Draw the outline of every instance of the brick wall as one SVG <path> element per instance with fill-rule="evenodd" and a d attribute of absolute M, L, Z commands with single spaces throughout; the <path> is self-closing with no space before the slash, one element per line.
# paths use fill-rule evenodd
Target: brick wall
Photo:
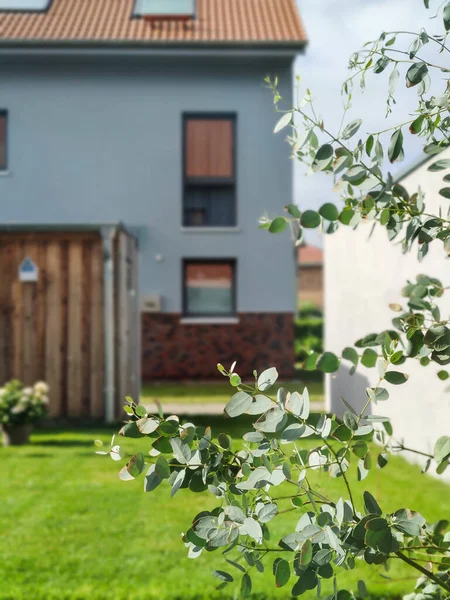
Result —
<path fill-rule="evenodd" d="M 221 377 L 216 368 L 218 361 L 230 368 L 232 361 L 237 360 L 236 371 L 243 376 L 250 376 L 255 368 L 260 371 L 273 365 L 277 368 L 281 377 L 290 378 L 294 375 L 294 338 L 293 315 L 289 313 L 245 313 L 239 315 L 239 323 L 222 325 L 180 324 L 180 314 L 154 313 L 143 313 L 142 318 L 142 376 L 144 380 L 155 379 L 209 379 Z"/>

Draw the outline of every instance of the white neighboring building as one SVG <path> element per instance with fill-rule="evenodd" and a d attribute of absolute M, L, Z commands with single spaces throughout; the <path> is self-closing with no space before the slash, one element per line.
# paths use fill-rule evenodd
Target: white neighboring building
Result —
<path fill-rule="evenodd" d="M 325 348 L 338 354 L 347 346 L 353 346 L 355 341 L 367 334 L 392 328 L 391 320 L 396 315 L 387 307 L 391 302 L 406 305 L 400 293 L 406 281 L 422 273 L 441 279 L 444 286 L 450 286 L 450 262 L 445 256 L 442 243 L 438 241 L 433 242 L 425 259 L 419 264 L 416 250 L 403 256 L 399 243 L 388 241 L 385 228 L 378 226 L 370 238 L 371 223 L 363 223 L 355 231 L 343 226 L 335 234 L 325 236 Z M 408 383 L 398 386 L 386 384 L 390 394 L 390 400 L 372 407 L 372 412 L 391 417 L 396 439 L 403 439 L 406 445 L 427 452 L 431 451 L 437 438 L 450 432 L 450 392 L 445 392 L 449 384 L 438 379 L 437 372 L 443 368 L 432 362 L 424 369 L 413 359 L 398 368 L 410 375 Z M 341 415 L 344 409 L 340 395 L 360 410 L 366 401 L 365 387 L 376 385 L 378 378 L 377 371 L 359 366 L 354 376 L 348 374 L 349 361 L 343 360 L 341 370 L 333 377 L 328 376 L 326 395 L 327 410 Z M 426 210 L 436 215 L 441 205 L 445 216 L 448 208 L 448 201 L 437 193 L 445 184 L 442 180 L 445 171 L 430 173 L 427 169 L 432 160 L 438 160 L 435 156 L 410 170 L 399 181 L 411 194 L 420 186 L 425 193 Z M 439 301 L 443 319 L 450 313 L 450 290 Z M 450 158 L 450 151 L 445 151 L 438 158 Z"/>

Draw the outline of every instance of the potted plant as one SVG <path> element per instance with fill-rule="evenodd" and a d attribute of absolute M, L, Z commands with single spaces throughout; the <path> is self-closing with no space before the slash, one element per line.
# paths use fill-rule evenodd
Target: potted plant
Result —
<path fill-rule="evenodd" d="M 0 388 L 0 426 L 2 434 L 3 446 L 27 444 L 34 424 L 45 415 L 47 411 L 49 387 L 45 382 L 37 382 L 31 387 L 25 387 L 21 381 L 17 380 L 10 380 L 4 387 Z"/>

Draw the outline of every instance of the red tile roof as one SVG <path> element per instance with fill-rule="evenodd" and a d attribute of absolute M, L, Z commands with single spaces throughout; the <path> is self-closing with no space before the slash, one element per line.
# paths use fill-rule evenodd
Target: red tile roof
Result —
<path fill-rule="evenodd" d="M 306 42 L 306 35 L 296 8 L 295 0 L 197 0 L 197 14 L 194 22 L 166 21 L 152 24 L 144 19 L 133 17 L 134 0 L 53 0 L 48 11 L 44 13 L 18 12 L 0 12 L 0 43 L 11 42 L 123 42 L 144 44 L 167 43 L 212 43 L 217 45 L 231 43 L 252 43 L 291 44 L 299 47 Z"/>
<path fill-rule="evenodd" d="M 305 244 L 305 245 L 299 247 L 298 252 L 298 264 L 302 266 L 322 266 L 323 262 L 323 252 L 321 248 Z"/>

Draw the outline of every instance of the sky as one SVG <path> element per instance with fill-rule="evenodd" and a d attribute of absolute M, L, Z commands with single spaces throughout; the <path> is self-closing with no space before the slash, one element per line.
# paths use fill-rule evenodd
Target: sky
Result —
<path fill-rule="evenodd" d="M 441 30 L 439 22 L 430 18 L 435 13 L 424 9 L 422 0 L 297 0 L 300 13 L 309 41 L 305 54 L 298 57 L 295 67 L 296 73 L 301 76 L 302 87 L 311 89 L 315 105 L 325 124 L 332 131 L 338 131 L 342 115 L 341 83 L 348 77 L 348 58 L 366 42 L 377 38 L 382 31 L 404 30 L 419 31 L 423 27 L 430 33 Z M 390 119 L 385 120 L 385 105 L 390 69 L 380 75 L 369 75 L 366 90 L 362 95 L 355 86 L 353 106 L 347 120 L 362 119 L 361 133 L 376 131 L 405 120 L 405 114 L 412 113 L 417 103 L 417 93 L 415 89 L 408 89 L 399 83 L 396 94 L 397 104 Z M 304 166 L 297 162 L 294 179 L 295 201 L 301 208 L 318 208 L 322 203 L 339 199 L 332 191 L 333 178 L 322 174 L 308 177 Z M 417 139 L 405 133 L 405 160 L 394 167 L 391 172 L 405 169 L 420 158 L 422 151 Z M 307 242 L 321 245 L 321 236 L 316 230 L 310 230 L 307 235 Z M 431 1 L 431 6 L 438 3 Z"/>

